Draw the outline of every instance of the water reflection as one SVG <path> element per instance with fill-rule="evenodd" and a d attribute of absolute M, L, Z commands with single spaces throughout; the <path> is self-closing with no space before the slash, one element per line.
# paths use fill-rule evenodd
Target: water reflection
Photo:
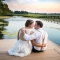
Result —
<path fill-rule="evenodd" d="M 60 28 L 50 27 L 52 29 L 56 29 L 60 31 Z"/>
<path fill-rule="evenodd" d="M 0 19 L 0 39 L 3 39 L 4 37 L 3 38 L 4 34 L 2 34 L 2 31 L 7 30 L 3 27 L 8 26 L 8 21 L 3 20 L 5 19 Z"/>
<path fill-rule="evenodd" d="M 24 27 L 24 25 L 27 19 L 31 19 L 35 21 L 37 20 L 41 20 L 43 23 L 44 24 L 43 29 L 47 31 L 48 33 L 49 38 L 48 36 L 48 38 L 52 41 L 59 45 L 60 47 L 60 20 L 58 19 L 56 20 L 55 18 L 54 20 L 50 19 L 46 20 L 48 19 L 43 19 L 29 18 L 17 16 L 13 16 L 13 17 L 6 19 L 4 19 L 0 20 L 0 39 L 13 39 L 17 38 L 17 33 L 20 28 Z"/>
<path fill-rule="evenodd" d="M 42 19 L 45 21 L 57 24 L 60 24 L 60 19 Z"/>

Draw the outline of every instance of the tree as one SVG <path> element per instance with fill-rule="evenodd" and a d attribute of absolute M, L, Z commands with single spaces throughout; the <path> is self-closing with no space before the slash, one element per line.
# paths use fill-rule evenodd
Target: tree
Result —
<path fill-rule="evenodd" d="M 14 11 L 14 14 L 28 14 L 28 12 L 26 11 Z"/>
<path fill-rule="evenodd" d="M 4 15 L 12 13 L 11 12 L 11 10 L 9 9 L 7 4 L 2 1 L 6 1 L 4 0 L 0 0 L 0 15 Z"/>

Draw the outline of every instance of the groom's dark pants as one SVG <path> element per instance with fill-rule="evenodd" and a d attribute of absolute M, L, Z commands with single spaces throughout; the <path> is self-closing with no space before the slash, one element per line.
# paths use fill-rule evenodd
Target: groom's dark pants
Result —
<path fill-rule="evenodd" d="M 33 52 L 43 52 L 43 50 L 37 51 L 39 50 L 36 50 L 33 46 L 32 51 Z"/>

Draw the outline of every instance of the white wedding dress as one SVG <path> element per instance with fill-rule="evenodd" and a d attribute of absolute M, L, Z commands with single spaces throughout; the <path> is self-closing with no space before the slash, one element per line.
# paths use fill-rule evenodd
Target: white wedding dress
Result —
<path fill-rule="evenodd" d="M 19 39 L 18 41 L 17 39 L 17 41 L 13 47 L 9 50 L 8 49 L 8 54 L 11 55 L 23 57 L 29 55 L 31 52 L 32 46 L 30 41 L 24 41 Z M 25 33 L 30 34 L 31 30 L 32 29 L 29 29 L 25 31 L 27 32 Z M 21 34 L 21 31 L 20 32 Z"/>

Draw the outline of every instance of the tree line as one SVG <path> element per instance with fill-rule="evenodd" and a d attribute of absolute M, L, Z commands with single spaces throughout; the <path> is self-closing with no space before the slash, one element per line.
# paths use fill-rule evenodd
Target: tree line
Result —
<path fill-rule="evenodd" d="M 4 0 L 0 0 L 0 15 L 3 15 L 10 14 L 12 11 L 9 9 L 7 4 L 2 1 L 6 1 Z"/>
<path fill-rule="evenodd" d="M 28 14 L 28 12 L 26 11 L 15 11 L 12 13 L 17 14 Z"/>

